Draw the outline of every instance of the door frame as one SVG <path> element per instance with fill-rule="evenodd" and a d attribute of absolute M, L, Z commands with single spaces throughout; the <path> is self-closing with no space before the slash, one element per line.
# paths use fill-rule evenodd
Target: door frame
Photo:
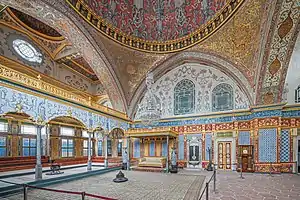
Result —
<path fill-rule="evenodd" d="M 300 171 L 298 171 L 298 167 L 300 164 L 300 160 L 298 160 L 299 156 L 298 155 L 298 146 L 300 143 L 300 142 L 297 141 L 300 141 L 300 136 L 297 136 L 296 139 L 294 147 L 294 151 L 296 164 L 295 169 L 296 167 L 295 171 L 296 173 L 300 173 Z"/>
<path fill-rule="evenodd" d="M 236 166 L 234 165 L 236 161 L 236 141 L 234 137 L 227 138 L 219 137 L 221 138 L 216 138 L 214 142 L 214 160 L 215 166 L 218 166 L 218 143 L 221 142 L 231 142 L 231 170 L 236 170 Z"/>

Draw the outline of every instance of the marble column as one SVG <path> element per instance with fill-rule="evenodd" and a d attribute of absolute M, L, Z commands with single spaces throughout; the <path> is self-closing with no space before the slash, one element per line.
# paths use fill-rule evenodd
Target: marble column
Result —
<path fill-rule="evenodd" d="M 88 171 L 92 170 L 92 166 L 91 155 L 91 138 L 92 132 L 90 131 L 88 131 L 89 138 L 88 139 L 88 156 L 87 169 Z"/>
<path fill-rule="evenodd" d="M 104 142 L 105 155 L 104 166 L 106 168 L 108 167 L 108 163 L 107 156 L 108 158 L 108 153 L 107 150 L 108 152 L 108 147 L 107 143 L 108 139 L 108 135 L 105 135 Z"/>
<path fill-rule="evenodd" d="M 130 137 L 127 137 L 127 157 L 128 155 L 127 162 L 127 170 L 130 170 L 130 151 L 131 153 L 130 144 Z"/>
<path fill-rule="evenodd" d="M 46 157 L 47 155 L 50 159 L 51 161 L 51 149 L 50 144 L 51 146 L 50 141 L 50 137 L 51 139 L 50 132 L 50 126 L 48 123 L 46 126 L 46 135 L 47 139 L 46 146 Z"/>
<path fill-rule="evenodd" d="M 41 180 L 42 178 L 42 170 L 41 153 L 41 131 L 43 127 L 44 126 L 40 124 L 36 124 L 37 133 L 36 142 L 36 158 L 35 175 L 35 180 Z"/>

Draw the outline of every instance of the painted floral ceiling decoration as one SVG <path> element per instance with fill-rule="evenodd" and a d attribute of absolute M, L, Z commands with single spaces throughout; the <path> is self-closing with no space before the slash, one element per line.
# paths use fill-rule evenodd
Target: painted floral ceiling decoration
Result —
<path fill-rule="evenodd" d="M 165 41 L 172 40 L 185 36 L 191 33 L 207 22 L 208 20 L 212 19 L 214 15 L 224 7 L 226 0 L 207 0 L 203 1 L 195 0 L 109 0 L 105 1 L 99 0 L 85 0 L 85 3 L 98 15 L 125 33 L 145 40 Z"/>

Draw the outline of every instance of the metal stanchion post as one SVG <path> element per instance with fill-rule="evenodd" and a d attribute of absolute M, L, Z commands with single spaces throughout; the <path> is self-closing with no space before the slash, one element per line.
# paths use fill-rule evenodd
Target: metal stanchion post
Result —
<path fill-rule="evenodd" d="M 214 183 L 213 187 L 215 187 L 213 189 L 215 193 L 216 191 L 216 171 L 214 166 Z"/>
<path fill-rule="evenodd" d="M 206 186 L 206 200 L 209 200 L 209 183 L 207 181 Z"/>
<path fill-rule="evenodd" d="M 241 173 L 240 174 L 240 178 L 243 179 L 244 179 L 242 172 L 243 170 L 243 166 L 241 161 L 240 169 Z"/>
<path fill-rule="evenodd" d="M 23 184 L 23 190 L 24 200 L 27 200 L 27 189 L 28 189 L 26 184 Z"/>
<path fill-rule="evenodd" d="M 82 200 L 86 199 L 85 198 L 85 192 L 82 192 L 81 197 L 82 195 Z"/>

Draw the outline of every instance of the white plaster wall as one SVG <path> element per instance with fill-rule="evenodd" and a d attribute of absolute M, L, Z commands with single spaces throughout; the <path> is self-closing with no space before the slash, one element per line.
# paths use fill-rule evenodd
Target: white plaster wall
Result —
<path fill-rule="evenodd" d="M 295 45 L 289 65 L 285 82 L 285 85 L 288 84 L 287 99 L 287 103 L 290 104 L 295 104 L 295 90 L 300 84 L 300 34 L 298 34 L 297 40 Z M 285 94 L 283 92 L 283 102 L 286 102 Z"/>
<path fill-rule="evenodd" d="M 195 63 L 187 63 L 189 64 L 184 64 L 170 71 L 164 75 L 154 83 L 155 93 L 159 99 L 161 103 L 162 111 L 162 118 L 174 117 L 174 89 L 177 83 L 178 83 L 182 80 L 187 79 L 191 80 L 195 85 L 195 108 L 194 113 L 188 115 L 212 113 L 212 90 L 218 85 L 222 83 L 226 83 L 232 86 L 234 93 L 234 109 L 245 109 L 249 108 L 250 102 L 246 95 L 242 92 L 237 83 L 231 78 L 219 70 L 214 68 L 199 64 Z M 138 109 L 136 114 L 135 119 L 139 119 L 140 114 Z M 144 97 L 140 102 L 144 103 Z"/>

